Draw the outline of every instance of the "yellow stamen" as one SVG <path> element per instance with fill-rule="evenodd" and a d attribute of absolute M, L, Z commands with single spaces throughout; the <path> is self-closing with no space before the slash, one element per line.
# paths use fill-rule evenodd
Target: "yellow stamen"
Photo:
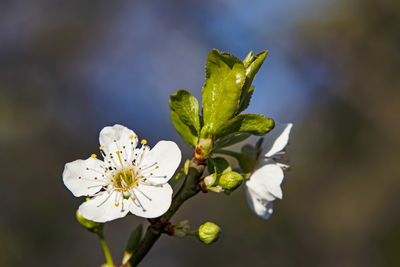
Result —
<path fill-rule="evenodd" d="M 128 139 L 133 139 L 135 137 L 132 135 L 128 137 L 130 138 Z"/>
<path fill-rule="evenodd" d="M 91 157 L 92 158 L 96 158 L 98 156 L 96 154 L 92 154 Z"/>
<path fill-rule="evenodd" d="M 119 205 L 119 203 L 115 203 L 115 206 L 118 207 Z"/>
<path fill-rule="evenodd" d="M 100 150 L 104 149 L 104 146 L 100 146 L 99 148 Z"/>
<path fill-rule="evenodd" d="M 146 145 L 147 144 L 147 140 L 145 139 L 144 138 L 141 142 L 141 144 Z"/>

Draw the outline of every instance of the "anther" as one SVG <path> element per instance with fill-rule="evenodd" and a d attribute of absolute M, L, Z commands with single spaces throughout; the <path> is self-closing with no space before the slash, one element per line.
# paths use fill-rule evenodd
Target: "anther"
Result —
<path fill-rule="evenodd" d="M 115 207 L 118 207 L 119 206 L 119 202 L 117 202 L 116 204 L 115 202 Z"/>
<path fill-rule="evenodd" d="M 79 176 L 78 179 L 81 179 L 81 176 Z"/>
<path fill-rule="evenodd" d="M 100 150 L 104 149 L 104 146 L 103 145 L 99 147 Z"/>
<path fill-rule="evenodd" d="M 95 177 L 94 176 L 94 180 L 97 180 L 99 178 Z"/>
<path fill-rule="evenodd" d="M 133 139 L 135 137 L 132 135 L 128 137 L 130 138 L 128 139 Z"/>
<path fill-rule="evenodd" d="M 91 157 L 92 158 L 96 158 L 98 156 L 96 154 L 92 154 Z"/>
<path fill-rule="evenodd" d="M 145 139 L 144 138 L 141 142 L 141 144 L 146 145 L 147 144 L 147 140 Z"/>

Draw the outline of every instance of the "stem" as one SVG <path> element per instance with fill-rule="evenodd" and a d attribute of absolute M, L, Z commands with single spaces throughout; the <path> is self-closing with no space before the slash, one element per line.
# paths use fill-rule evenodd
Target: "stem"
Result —
<path fill-rule="evenodd" d="M 162 233 L 151 228 L 158 223 L 168 222 L 169 220 L 186 200 L 196 195 L 200 190 L 198 185 L 200 178 L 203 173 L 204 169 L 204 163 L 200 162 L 196 159 L 192 159 L 190 163 L 188 175 L 185 178 L 185 182 L 173 199 L 170 207 L 168 211 L 162 216 L 156 219 L 154 223 L 148 227 L 145 235 L 138 247 L 133 254 L 130 260 L 130 264 L 133 266 L 137 266 L 158 239 Z"/>
<path fill-rule="evenodd" d="M 109 250 L 109 248 L 104 238 L 103 232 L 102 231 L 98 233 L 98 236 L 100 240 L 105 256 L 107 266 L 112 267 L 114 267 L 114 265 L 111 254 Z"/>

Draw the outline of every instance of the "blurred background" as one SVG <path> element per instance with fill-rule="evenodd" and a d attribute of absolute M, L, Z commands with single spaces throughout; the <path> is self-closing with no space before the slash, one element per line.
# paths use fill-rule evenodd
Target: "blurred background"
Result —
<path fill-rule="evenodd" d="M 199 98 L 205 75 L 204 66 L 208 51 L 214 48 L 231 53 L 243 59 L 250 50 L 257 52 L 268 49 L 269 55 L 254 82 L 256 89 L 248 112 L 264 114 L 278 121 L 295 123 L 288 152 L 292 167 L 283 184 L 284 200 L 275 202 L 275 213 L 269 221 L 262 221 L 248 209 L 242 188 L 229 197 L 212 193 L 196 196 L 177 213 L 173 221 L 189 219 L 194 227 L 209 219 L 222 227 L 223 235 L 217 243 L 207 246 L 194 239 L 178 240 L 164 235 L 143 261 L 142 266 L 400 266 L 400 89 L 400 2 L 387 0 L 334 0 L 242 1 L 238 0 L 146 1 L 5 1 L 0 1 L 0 266 L 99 266 L 105 261 L 97 237 L 79 226 L 73 216 L 82 199 L 76 199 L 63 185 L 61 176 L 65 163 L 97 152 L 99 131 L 105 126 L 120 123 L 129 127 L 152 145 L 162 139 L 172 140 L 178 143 L 188 158 L 192 153 L 175 131 L 169 117 L 168 96 L 183 87 Z M 106 224 L 105 233 L 115 258 L 120 259 L 130 231 L 143 220 L 131 216 Z"/>

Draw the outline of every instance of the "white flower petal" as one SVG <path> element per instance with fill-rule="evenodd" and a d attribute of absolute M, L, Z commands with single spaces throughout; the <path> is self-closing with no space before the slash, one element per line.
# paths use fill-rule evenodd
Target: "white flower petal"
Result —
<path fill-rule="evenodd" d="M 276 123 L 274 129 L 266 135 L 265 135 L 263 143 L 263 153 L 264 153 L 266 157 L 270 157 L 277 153 L 285 148 L 288 142 L 291 129 L 293 125 L 292 123 Z"/>
<path fill-rule="evenodd" d="M 113 191 L 112 193 L 102 192 L 98 195 L 91 199 L 85 202 L 80 205 L 79 210 L 81 212 L 82 216 L 90 220 L 103 223 L 109 221 L 119 218 L 123 217 L 130 211 L 131 201 L 123 199 L 121 193 L 117 191 Z"/>
<path fill-rule="evenodd" d="M 133 189 L 135 200 L 131 200 L 132 204 L 130 208 L 131 213 L 141 217 L 148 218 L 153 218 L 158 217 L 164 214 L 169 208 L 171 204 L 173 190 L 169 184 L 166 184 L 155 186 L 140 184 L 139 183 L 139 187 Z"/>
<path fill-rule="evenodd" d="M 147 178 L 148 181 L 153 184 L 163 184 L 168 182 L 168 181 L 174 174 L 181 161 L 181 152 L 177 144 L 171 141 L 160 141 L 147 153 L 143 155 L 143 159 L 139 167 L 143 168 L 142 169 L 142 175 Z"/>
<path fill-rule="evenodd" d="M 132 155 L 137 145 L 138 140 L 135 132 L 124 126 L 117 124 L 117 125 L 104 127 L 101 131 L 99 135 L 99 141 L 107 157 L 107 162 L 110 161 L 112 165 L 117 165 L 114 167 L 120 167 L 120 163 L 116 154 L 117 151 L 120 151 L 121 158 L 124 165 L 129 163 L 133 159 Z M 111 152 L 113 156 L 113 160 L 109 159 L 110 154 Z"/>
<path fill-rule="evenodd" d="M 246 197 L 250 208 L 254 213 L 260 217 L 265 220 L 269 219 L 273 212 L 273 205 L 272 201 L 268 201 L 259 197 L 257 193 L 248 188 L 246 188 Z"/>
<path fill-rule="evenodd" d="M 277 198 L 282 198 L 282 191 L 280 185 L 284 177 L 284 174 L 282 170 L 276 163 L 271 160 L 265 162 L 265 165 L 259 168 L 251 175 L 250 179 L 246 182 L 246 186 L 250 188 L 251 190 L 255 192 L 261 197 L 269 201 L 271 201 Z"/>
<path fill-rule="evenodd" d="M 101 176 L 104 174 L 105 168 L 101 166 L 103 166 L 103 162 L 95 158 L 90 157 L 89 159 L 83 160 L 79 159 L 72 162 L 66 163 L 63 173 L 63 180 L 65 185 L 76 197 L 90 195 L 92 195 L 101 190 L 101 185 L 106 185 L 105 178 Z"/>

